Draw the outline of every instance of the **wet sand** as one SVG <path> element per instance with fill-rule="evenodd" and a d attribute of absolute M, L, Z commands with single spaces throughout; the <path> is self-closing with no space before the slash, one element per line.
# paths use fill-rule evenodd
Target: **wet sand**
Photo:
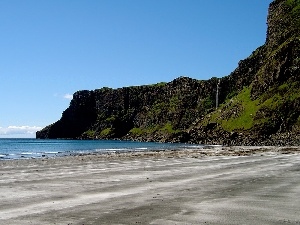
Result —
<path fill-rule="evenodd" d="M 40 159 L 0 161 L 0 224 L 41 224 L 81 224 L 161 224 L 165 225 L 202 224 L 300 224 L 300 147 L 287 148 L 269 147 L 214 147 L 214 148 L 174 151 L 138 152 L 104 155 L 86 155 L 48 159 Z"/>

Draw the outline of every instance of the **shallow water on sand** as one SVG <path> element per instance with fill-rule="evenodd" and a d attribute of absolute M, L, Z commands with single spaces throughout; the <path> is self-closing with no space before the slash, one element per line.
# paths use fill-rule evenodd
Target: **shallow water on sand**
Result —
<path fill-rule="evenodd" d="M 117 152 L 140 151 L 152 151 L 164 149 L 169 150 L 167 149 L 198 148 L 202 145 L 194 145 L 174 143 L 166 143 L 144 142 L 123 141 L 113 140 L 60 140 L 28 139 L 6 138 L 4 139 L 0 139 L 0 160 L 11 159 L 54 157 L 86 153 L 99 152 L 107 153 L 108 152 Z"/>

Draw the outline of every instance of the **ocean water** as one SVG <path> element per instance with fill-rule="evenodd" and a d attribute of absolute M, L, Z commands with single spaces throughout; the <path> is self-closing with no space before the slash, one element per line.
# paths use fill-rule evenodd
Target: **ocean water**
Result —
<path fill-rule="evenodd" d="M 4 138 L 0 140 L 0 160 L 21 159 L 35 158 L 52 157 L 56 157 L 79 154 L 86 153 L 99 152 L 103 153 L 112 152 L 144 151 L 152 151 L 164 149 L 170 149 L 197 148 L 201 147 L 201 145 L 195 145 L 176 143 L 166 143 L 144 142 L 123 141 L 111 140 L 58 140 L 36 139 L 30 139 Z"/>

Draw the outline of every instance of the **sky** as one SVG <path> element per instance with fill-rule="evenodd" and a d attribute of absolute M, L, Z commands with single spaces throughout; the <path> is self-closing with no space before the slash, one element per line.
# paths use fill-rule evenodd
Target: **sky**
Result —
<path fill-rule="evenodd" d="M 79 90 L 91 90 L 107 87 L 113 88 L 169 82 L 181 76 L 187 76 L 195 79 L 206 80 L 212 77 L 223 77 L 229 75 L 237 66 L 239 61 L 246 58 L 258 47 L 264 44 L 266 37 L 268 6 L 272 0 L 106 0 L 0 0 L 0 138 L 34 138 L 36 131 L 59 120 L 63 111 L 69 106 L 73 93 Z"/>

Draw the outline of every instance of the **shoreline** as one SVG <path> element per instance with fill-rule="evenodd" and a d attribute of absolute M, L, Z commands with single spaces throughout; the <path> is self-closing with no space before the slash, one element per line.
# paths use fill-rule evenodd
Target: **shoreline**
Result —
<path fill-rule="evenodd" d="M 285 146 L 287 147 L 279 146 L 231 146 L 211 145 L 207 145 L 202 147 L 189 148 L 171 149 L 140 150 L 113 151 L 100 152 L 73 153 L 69 155 L 57 155 L 52 157 L 48 156 L 35 158 L 30 158 L 6 159 L 0 159 L 0 166 L 2 162 L 29 161 L 61 160 L 61 161 L 81 158 L 84 159 L 104 159 L 133 158 L 152 158 L 150 157 L 159 158 L 170 158 L 175 157 L 179 158 L 186 157 L 197 158 L 213 156 L 249 156 L 259 154 L 300 154 L 300 146 Z"/>
<path fill-rule="evenodd" d="M 300 209 L 300 147 L 276 147 L 272 146 L 258 147 L 249 147 L 239 146 L 229 147 L 219 146 L 199 149 L 142 151 L 136 152 L 101 154 L 86 154 L 53 158 L 26 159 L 14 160 L 0 160 L 0 184 L 1 188 L 0 223 L 20 225 L 35 224 L 84 225 L 91 224 L 219 224 L 300 224 L 300 217 L 298 213 Z"/>

